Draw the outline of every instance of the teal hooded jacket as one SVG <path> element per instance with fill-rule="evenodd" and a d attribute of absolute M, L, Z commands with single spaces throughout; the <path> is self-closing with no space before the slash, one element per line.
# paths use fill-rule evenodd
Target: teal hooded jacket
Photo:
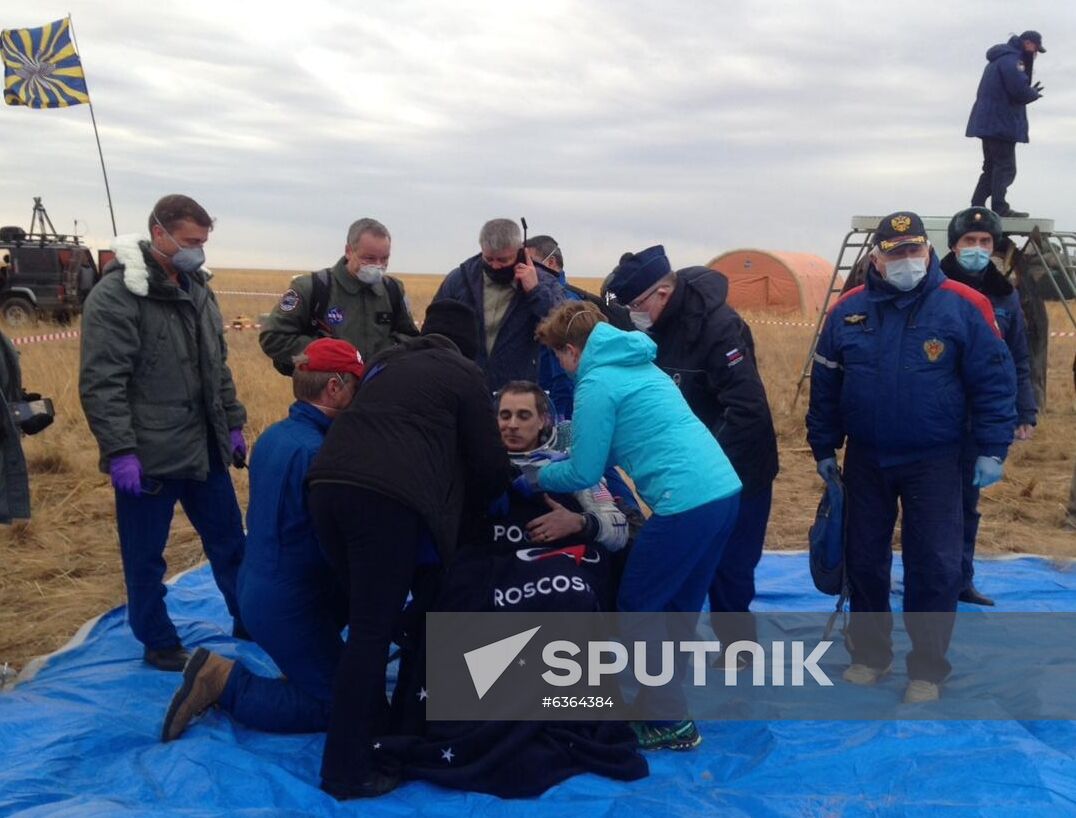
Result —
<path fill-rule="evenodd" d="M 669 515 L 691 510 L 711 501 L 732 496 L 741 490 L 740 480 L 717 441 L 692 412 L 675 383 L 655 364 L 656 344 L 642 332 L 624 332 L 602 322 L 595 327 L 585 345 L 578 368 L 574 401 L 571 458 L 550 464 L 539 472 L 539 487 L 552 492 L 572 492 L 597 484 L 608 465 L 618 465 L 630 475 L 640 496 L 656 514 Z"/>

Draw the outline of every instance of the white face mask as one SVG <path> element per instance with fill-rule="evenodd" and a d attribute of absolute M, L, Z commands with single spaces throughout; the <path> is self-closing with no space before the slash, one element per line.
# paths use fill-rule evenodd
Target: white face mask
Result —
<path fill-rule="evenodd" d="M 648 311 L 642 310 L 638 311 L 634 310 L 629 310 L 629 316 L 632 323 L 638 331 L 646 332 L 653 326 L 653 321 Z"/>
<path fill-rule="evenodd" d="M 357 277 L 361 282 L 369 284 L 374 284 L 381 280 L 386 271 L 386 267 L 375 265 L 364 265 L 359 267 L 357 273 Z"/>
<path fill-rule="evenodd" d="M 927 270 L 927 260 L 922 258 L 903 258 L 887 262 L 885 268 L 885 280 L 901 291 L 907 292 L 915 288 L 920 281 L 925 277 Z"/>

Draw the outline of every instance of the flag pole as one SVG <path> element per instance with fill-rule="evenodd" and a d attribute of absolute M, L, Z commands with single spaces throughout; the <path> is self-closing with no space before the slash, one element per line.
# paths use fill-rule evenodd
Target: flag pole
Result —
<path fill-rule="evenodd" d="M 114 237 L 117 235 L 117 231 L 115 217 L 108 178 L 92 102 L 92 96 L 89 92 L 89 85 L 86 81 L 88 105 L 100 160 Z M 77 53 L 78 48 L 71 16 L 69 13 L 67 17 L 73 43 Z M 86 71 L 84 63 L 81 59 L 81 54 L 79 54 L 84 80 Z"/>

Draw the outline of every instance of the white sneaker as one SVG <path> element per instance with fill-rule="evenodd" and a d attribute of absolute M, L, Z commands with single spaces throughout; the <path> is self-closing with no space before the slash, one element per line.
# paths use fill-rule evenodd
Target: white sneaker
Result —
<path fill-rule="evenodd" d="M 905 692 L 903 702 L 909 704 L 924 703 L 938 700 L 940 697 L 940 687 L 938 684 L 923 680 L 911 680 L 908 685 Z"/>
<path fill-rule="evenodd" d="M 892 668 L 892 664 L 880 669 L 870 667 L 864 664 L 854 663 L 843 672 L 842 677 L 844 680 L 857 685 L 872 685 L 876 683 L 888 674 Z"/>

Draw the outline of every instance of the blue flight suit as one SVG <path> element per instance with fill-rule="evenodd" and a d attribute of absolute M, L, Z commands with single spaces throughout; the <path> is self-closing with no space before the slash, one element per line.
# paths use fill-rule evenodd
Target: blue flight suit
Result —
<path fill-rule="evenodd" d="M 941 682 L 951 669 L 945 658 L 961 583 L 962 521 L 959 459 L 966 424 L 970 422 L 979 455 L 1005 457 L 1016 423 L 1016 379 L 1012 358 L 1000 334 L 989 301 L 978 292 L 945 277 L 933 252 L 927 276 L 911 291 L 901 293 L 870 267 L 866 284 L 847 292 L 830 311 L 820 336 L 813 365 L 810 406 L 807 416 L 808 439 L 817 461 L 831 456 L 848 440 L 843 472 L 846 487 L 847 565 L 853 613 L 873 612 L 875 617 L 854 616 L 846 636 L 853 662 L 884 669 L 892 662 L 890 592 L 891 543 L 899 499 L 901 504 L 905 623 L 913 646 L 907 660 L 909 679 Z M 950 614 L 930 619 L 906 615 L 918 612 Z"/>
<path fill-rule="evenodd" d="M 998 326 L 1013 359 L 1017 381 L 1016 404 L 1018 424 L 1035 426 L 1037 418 L 1037 406 L 1030 374 L 1030 357 L 1026 325 L 1018 294 L 1013 286 L 991 261 L 979 274 L 969 273 L 960 267 L 955 255 L 951 252 L 941 260 L 942 271 L 950 278 L 975 289 L 988 298 L 994 310 Z M 980 489 L 973 485 L 974 463 L 977 455 L 974 437 L 967 429 L 961 456 L 963 515 L 963 555 L 962 559 L 963 589 L 971 588 L 974 576 L 974 556 L 977 533 L 981 516 L 978 510 Z"/>
<path fill-rule="evenodd" d="M 239 604 L 247 630 L 281 670 L 285 679 L 257 676 L 237 661 L 231 673 L 220 702 L 223 709 L 248 726 L 271 732 L 313 732 L 327 729 L 334 677 L 344 645 L 340 632 L 347 621 L 347 598 L 322 555 L 306 505 L 305 477 L 330 425 L 330 418 L 308 402 L 297 401 L 290 406 L 288 418 L 269 427 L 257 440 L 250 463 L 250 498 L 247 519 L 247 549 L 239 573 Z"/>

